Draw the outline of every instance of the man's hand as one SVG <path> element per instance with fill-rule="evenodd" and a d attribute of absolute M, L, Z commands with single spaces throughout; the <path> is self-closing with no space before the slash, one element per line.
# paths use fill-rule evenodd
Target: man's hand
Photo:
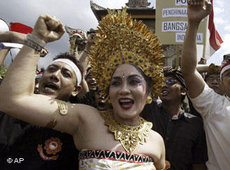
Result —
<path fill-rule="evenodd" d="M 211 2 L 208 0 L 189 0 L 188 3 L 188 12 L 187 10 L 188 16 L 188 20 L 191 21 L 198 23 L 204 18 L 211 12 L 212 8 Z"/>
<path fill-rule="evenodd" d="M 34 29 L 32 33 L 33 34 L 40 38 L 42 40 L 46 42 L 51 42 L 57 40 L 61 38 L 65 31 L 64 27 L 60 20 L 54 17 L 53 17 L 46 15 L 41 15 L 37 20 L 36 25 L 35 23 Z"/>

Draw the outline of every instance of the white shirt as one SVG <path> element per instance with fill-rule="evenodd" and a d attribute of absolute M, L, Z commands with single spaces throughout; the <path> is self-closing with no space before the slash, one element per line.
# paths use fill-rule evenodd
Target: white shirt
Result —
<path fill-rule="evenodd" d="M 207 166 L 209 170 L 230 170 L 230 102 L 229 98 L 220 95 L 216 93 L 206 85 L 201 94 L 195 98 L 191 99 L 192 102 L 196 110 L 200 113 L 203 118 L 208 150 L 208 159 Z"/>

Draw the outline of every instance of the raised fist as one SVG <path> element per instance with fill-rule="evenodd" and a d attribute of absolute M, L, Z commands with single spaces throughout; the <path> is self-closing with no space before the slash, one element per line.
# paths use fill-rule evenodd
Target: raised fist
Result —
<path fill-rule="evenodd" d="M 61 38 L 65 31 L 64 27 L 60 20 L 55 17 L 53 17 L 46 15 L 41 15 L 37 20 L 32 33 L 33 34 L 40 38 L 42 40 L 46 42 L 51 42 L 57 40 Z"/>

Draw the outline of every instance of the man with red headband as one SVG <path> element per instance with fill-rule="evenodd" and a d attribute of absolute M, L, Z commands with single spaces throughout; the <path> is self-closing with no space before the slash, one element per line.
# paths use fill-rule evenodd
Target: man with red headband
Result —
<path fill-rule="evenodd" d="M 209 170 L 225 170 L 229 169 L 230 165 L 230 123 L 230 99 L 229 101 L 230 93 L 230 62 L 228 62 L 224 65 L 222 67 L 220 75 L 221 80 L 226 96 L 215 93 L 213 89 L 209 88 L 201 76 L 196 69 L 197 64 L 196 47 L 196 37 L 198 28 L 200 23 L 212 10 L 211 3 L 206 0 L 195 0 L 191 1 L 188 1 L 188 26 L 185 38 L 182 59 L 182 71 L 191 100 L 195 108 L 201 115 L 203 119 L 207 142 L 208 152 L 208 159 L 207 166 Z"/>

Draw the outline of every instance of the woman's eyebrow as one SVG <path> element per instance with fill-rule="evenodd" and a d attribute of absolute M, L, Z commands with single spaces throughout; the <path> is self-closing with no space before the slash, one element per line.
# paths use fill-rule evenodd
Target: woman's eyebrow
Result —
<path fill-rule="evenodd" d="M 114 76 L 116 77 L 112 77 L 112 79 L 119 80 L 122 78 L 119 76 Z"/>
<path fill-rule="evenodd" d="M 136 74 L 131 74 L 133 75 L 129 75 L 127 78 L 127 79 L 131 79 L 136 77 L 141 79 L 144 78 L 140 75 Z M 122 76 L 114 76 L 114 78 L 113 76 L 111 80 L 121 80 L 122 78 Z"/>
<path fill-rule="evenodd" d="M 127 79 L 138 78 L 142 79 L 143 77 L 137 74 L 132 74 L 134 75 L 129 75 L 127 78 Z"/>

